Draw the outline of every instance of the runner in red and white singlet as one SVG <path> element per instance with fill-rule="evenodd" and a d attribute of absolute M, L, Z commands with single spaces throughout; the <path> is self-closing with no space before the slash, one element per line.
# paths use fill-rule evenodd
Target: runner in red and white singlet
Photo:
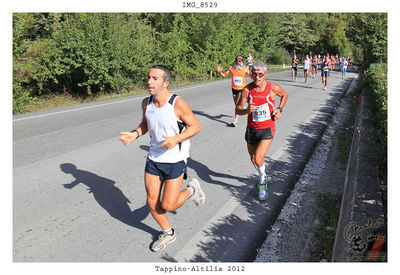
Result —
<path fill-rule="evenodd" d="M 270 177 L 266 177 L 264 160 L 272 141 L 275 131 L 275 120 L 280 119 L 282 110 L 287 101 L 288 95 L 286 91 L 279 85 L 266 81 L 267 71 L 267 66 L 262 62 L 258 61 L 253 64 L 252 76 L 253 81 L 244 88 L 236 108 L 238 115 L 248 115 L 248 124 L 246 130 L 245 138 L 249 155 L 254 166 L 257 170 L 260 176 L 258 185 L 259 199 L 264 200 L 268 198 L 267 185 L 270 181 Z M 275 110 L 275 98 L 278 95 L 281 99 L 279 105 Z M 244 106 L 247 101 L 248 105 L 245 110 Z"/>
<path fill-rule="evenodd" d="M 271 89 L 272 83 L 266 81 L 267 84 L 265 88 L 262 92 L 256 92 L 254 82 L 250 83 L 248 86 L 249 91 L 248 100 L 248 104 L 252 103 L 256 106 L 256 110 L 253 112 L 248 114 L 248 121 L 246 130 L 247 132 L 249 127 L 256 129 L 264 129 L 271 128 L 271 133 L 273 137 L 275 130 L 275 119 L 273 114 L 275 107 L 275 101 L 271 95 Z"/>

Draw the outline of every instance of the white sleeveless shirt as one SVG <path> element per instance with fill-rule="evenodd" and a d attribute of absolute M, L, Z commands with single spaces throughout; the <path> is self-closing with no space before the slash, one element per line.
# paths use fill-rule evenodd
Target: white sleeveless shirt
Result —
<path fill-rule="evenodd" d="M 160 146 L 165 140 L 164 136 L 174 136 L 179 134 L 186 129 L 186 125 L 175 116 L 174 107 L 177 95 L 172 93 L 169 99 L 161 108 L 154 106 L 152 96 L 149 97 L 145 115 L 147 121 L 149 136 L 150 134 L 150 148 L 148 156 L 149 159 L 155 162 L 164 163 L 177 163 L 190 157 L 189 152 L 190 144 L 189 140 L 179 143 L 173 148 L 169 150 L 164 146 L 160 148 Z"/>

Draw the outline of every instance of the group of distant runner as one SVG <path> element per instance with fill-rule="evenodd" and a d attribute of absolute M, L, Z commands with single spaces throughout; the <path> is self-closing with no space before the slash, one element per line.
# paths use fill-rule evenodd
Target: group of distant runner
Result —
<path fill-rule="evenodd" d="M 306 55 L 304 59 L 300 64 L 304 64 L 304 82 L 307 83 L 308 81 L 308 73 L 310 70 L 313 78 L 314 79 L 317 74 L 318 68 L 319 67 L 321 71 L 322 83 L 325 91 L 327 89 L 328 79 L 330 71 L 334 70 L 336 65 L 337 61 L 339 61 L 342 78 L 342 80 L 345 76 L 347 69 L 351 67 L 353 60 L 349 55 L 347 58 L 343 56 L 339 57 L 338 53 L 336 56 L 327 54 L 322 56 L 320 55 Z M 291 67 L 292 82 L 297 82 L 297 72 L 299 63 L 300 63 L 295 53 L 292 58 Z"/>
<path fill-rule="evenodd" d="M 129 132 L 120 132 L 120 139 L 124 145 L 128 145 L 148 132 L 150 136 L 150 147 L 146 162 L 144 178 L 148 204 L 150 212 L 163 231 L 159 238 L 151 246 L 151 250 L 156 251 L 162 250 L 170 243 L 176 241 L 176 232 L 169 222 L 167 216 L 167 212 L 174 211 L 180 207 L 189 199 L 199 206 L 205 203 L 205 194 L 198 180 L 192 178 L 185 189 L 181 190 L 183 179 L 187 179 L 187 162 L 190 146 L 189 139 L 199 133 L 202 127 L 186 101 L 172 92 L 168 91 L 168 87 L 172 80 L 171 70 L 163 65 L 155 65 L 149 71 L 147 81 L 149 96 L 142 101 L 142 119 L 138 127 Z M 266 80 L 268 72 L 266 64 L 260 61 L 254 61 L 253 56 L 249 52 L 245 65 L 243 56 L 238 56 L 225 72 L 219 63 L 216 67 L 222 78 L 231 75 L 231 88 L 235 108 L 234 119 L 230 126 L 237 127 L 239 115 L 247 115 L 247 124 L 244 137 L 250 159 L 259 175 L 257 182 L 258 199 L 265 200 L 269 197 L 268 186 L 271 180 L 267 175 L 264 160 L 272 142 L 275 132 L 275 122 L 282 117 L 282 113 L 288 98 L 288 93 L 279 85 Z M 324 56 L 316 55 L 307 56 L 300 64 L 304 64 L 304 78 L 307 83 L 309 70 L 314 79 L 317 74 L 319 66 L 321 70 L 322 82 L 327 88 L 329 72 L 335 68 L 336 61 L 339 61 L 344 79 L 348 67 L 353 63 L 351 58 L 335 57 L 328 54 Z M 297 81 L 297 68 L 299 61 L 294 54 L 292 61 L 292 81 Z M 253 79 L 247 86 L 245 79 L 246 75 Z M 275 107 L 276 96 L 280 98 L 279 104 Z"/>

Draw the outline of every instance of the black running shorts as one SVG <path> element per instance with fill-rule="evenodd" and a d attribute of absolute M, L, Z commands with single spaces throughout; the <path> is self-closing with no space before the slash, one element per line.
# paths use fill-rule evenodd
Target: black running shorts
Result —
<path fill-rule="evenodd" d="M 237 90 L 232 88 L 232 94 L 235 95 L 239 95 L 243 90 L 244 89 L 240 90 Z"/>
<path fill-rule="evenodd" d="M 245 139 L 248 144 L 252 145 L 256 145 L 262 140 L 268 140 L 273 138 L 273 134 L 270 127 L 269 128 L 261 129 L 256 129 L 249 127 L 245 134 Z"/>

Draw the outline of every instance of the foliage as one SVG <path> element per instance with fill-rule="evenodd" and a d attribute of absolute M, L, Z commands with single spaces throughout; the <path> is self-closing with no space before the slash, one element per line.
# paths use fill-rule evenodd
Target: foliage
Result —
<path fill-rule="evenodd" d="M 121 14 L 105 14 L 74 14 L 68 15 L 67 19 L 55 37 L 63 56 L 57 77 L 72 91 L 81 95 L 90 95 L 98 92 L 119 90 L 134 82 L 140 82 L 154 59 L 148 54 L 154 51 L 156 43 L 150 27 L 141 21 L 133 20 L 132 17 Z"/>
<path fill-rule="evenodd" d="M 341 55 L 348 56 L 350 55 L 350 50 L 349 46 L 350 46 L 348 39 L 346 35 L 346 27 L 345 22 L 336 17 L 329 17 L 327 25 L 322 34 L 321 39 L 321 43 L 324 49 L 329 53 L 340 53 Z"/>
<path fill-rule="evenodd" d="M 375 63 L 387 63 L 387 13 L 361 13 L 359 14 L 353 14 L 352 19 L 349 23 L 348 36 L 350 40 L 362 50 L 358 52 L 359 56 L 355 56 L 361 63 L 363 71 L 369 68 L 370 64 Z"/>
<path fill-rule="evenodd" d="M 283 47 L 289 52 L 297 51 L 298 52 L 306 53 L 309 49 L 315 45 L 318 39 L 313 30 L 308 28 L 306 22 L 294 14 L 287 14 L 285 19 L 282 23 L 281 22 L 282 26 L 278 34 L 280 39 L 279 44 Z"/>
<path fill-rule="evenodd" d="M 366 79 L 366 83 L 369 87 L 370 93 L 372 100 L 373 111 L 374 111 L 373 121 L 377 130 L 376 135 L 376 143 L 378 151 L 384 159 L 383 161 L 386 165 L 387 143 L 387 113 L 388 109 L 387 82 L 387 63 L 381 63 L 377 64 L 375 63 L 370 65 L 369 69 L 365 73 Z"/>
<path fill-rule="evenodd" d="M 385 60 L 387 53 L 387 14 L 273 13 L 13 13 L 13 86 L 14 112 L 22 112 L 25 104 L 30 104 L 36 98 L 46 95 L 66 94 L 81 98 L 102 93 L 117 93 L 146 85 L 146 76 L 151 65 L 164 64 L 171 68 L 176 81 L 194 81 L 217 77 L 216 65 L 220 63 L 225 70 L 233 62 L 236 55 L 241 55 L 245 57 L 250 51 L 254 58 L 270 64 L 288 63 L 288 53 L 295 49 L 300 53 L 337 53 L 343 55 L 354 54 L 368 64 Z"/>

